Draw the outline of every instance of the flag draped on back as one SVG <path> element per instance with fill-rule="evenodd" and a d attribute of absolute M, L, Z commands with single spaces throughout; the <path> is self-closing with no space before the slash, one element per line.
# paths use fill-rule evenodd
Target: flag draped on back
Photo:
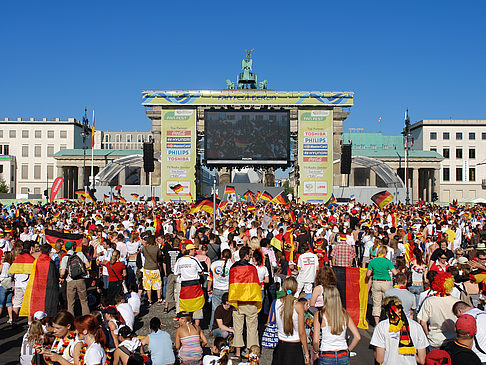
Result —
<path fill-rule="evenodd" d="M 387 204 L 393 200 L 393 195 L 387 191 L 386 190 L 377 193 L 372 196 L 371 199 L 380 209 L 383 209 Z"/>
<path fill-rule="evenodd" d="M 238 308 L 238 302 L 254 302 L 260 312 L 262 305 L 262 299 L 261 288 L 259 282 L 258 273 L 256 267 L 243 260 L 238 261 L 231 267 L 229 275 L 229 294 L 228 299 L 231 305 Z"/>
<path fill-rule="evenodd" d="M 180 311 L 194 312 L 203 308 L 205 303 L 204 294 L 200 284 L 199 280 L 191 280 L 189 281 L 182 281 L 179 299 L 179 303 Z"/>
<path fill-rule="evenodd" d="M 32 272 L 33 268 L 33 264 L 35 260 L 34 257 L 29 254 L 21 254 L 16 257 L 16 258 L 10 267 L 8 273 L 11 274 L 29 274 Z"/>
<path fill-rule="evenodd" d="M 19 315 L 22 316 L 33 316 L 35 312 L 42 311 L 52 318 L 57 314 L 57 309 L 59 298 L 59 280 L 55 264 L 48 255 L 41 254 L 34 262 L 32 272 L 30 275 L 28 283 L 26 288 Z"/>
<path fill-rule="evenodd" d="M 161 225 L 160 217 L 156 216 L 154 220 L 155 236 L 157 237 L 159 234 L 162 228 L 162 223 Z"/>
<path fill-rule="evenodd" d="M 347 267 L 333 267 L 337 280 L 337 287 L 340 293 L 342 304 L 349 314 L 358 328 L 364 329 L 368 329 L 368 323 L 366 319 L 368 300 L 368 284 L 366 281 L 367 268 Z"/>

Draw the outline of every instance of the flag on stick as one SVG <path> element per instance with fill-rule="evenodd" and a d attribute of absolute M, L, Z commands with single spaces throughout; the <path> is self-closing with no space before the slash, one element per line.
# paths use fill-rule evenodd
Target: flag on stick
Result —
<path fill-rule="evenodd" d="M 261 199 L 269 202 L 273 200 L 273 196 L 266 191 L 265 191 L 261 194 L 260 199 Z"/>
<path fill-rule="evenodd" d="M 380 209 L 382 209 L 389 203 L 393 200 L 393 195 L 387 191 L 386 190 L 377 193 L 372 196 L 371 199 Z"/>
<path fill-rule="evenodd" d="M 235 194 L 236 192 L 235 188 L 236 187 L 227 185 L 225 188 L 224 194 Z"/>
<path fill-rule="evenodd" d="M 193 205 L 190 210 L 190 214 L 193 214 L 199 211 L 200 210 L 206 211 L 208 213 L 212 214 L 214 213 L 213 202 L 210 202 L 212 201 L 205 199 L 207 200 L 203 200 Z"/>

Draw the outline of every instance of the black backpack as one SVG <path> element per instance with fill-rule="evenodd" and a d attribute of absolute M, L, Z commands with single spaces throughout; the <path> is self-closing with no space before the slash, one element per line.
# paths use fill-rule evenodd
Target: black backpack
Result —
<path fill-rule="evenodd" d="M 67 266 L 69 271 L 69 276 L 74 280 L 82 279 L 86 274 L 85 266 L 83 262 L 79 256 L 75 253 L 69 256 Z"/>

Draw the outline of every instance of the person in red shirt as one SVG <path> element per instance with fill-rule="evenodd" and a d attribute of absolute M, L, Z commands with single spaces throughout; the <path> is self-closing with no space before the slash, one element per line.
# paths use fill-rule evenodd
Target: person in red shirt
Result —
<path fill-rule="evenodd" d="M 109 262 L 105 265 L 108 271 L 108 282 L 109 282 L 107 294 L 107 298 L 109 298 L 112 302 L 117 294 L 123 294 L 123 288 L 122 283 L 124 282 L 126 275 L 126 267 L 124 263 L 119 260 L 120 256 L 120 252 L 118 250 L 114 250 Z"/>
<path fill-rule="evenodd" d="M 439 248 L 439 249 L 435 250 L 438 251 L 438 257 L 437 261 L 433 264 L 431 265 L 430 270 L 435 271 L 439 273 L 445 273 L 447 269 L 449 266 L 448 261 L 447 263 L 448 258 L 446 255 L 445 251 Z"/>

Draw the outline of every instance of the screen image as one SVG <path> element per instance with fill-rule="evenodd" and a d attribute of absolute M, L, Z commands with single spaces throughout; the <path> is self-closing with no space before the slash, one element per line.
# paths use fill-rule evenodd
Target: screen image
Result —
<path fill-rule="evenodd" d="M 278 164 L 283 165 L 288 163 L 290 152 L 290 140 L 289 136 L 290 120 L 290 111 L 220 110 L 205 110 L 205 154 L 206 164 Z"/>

